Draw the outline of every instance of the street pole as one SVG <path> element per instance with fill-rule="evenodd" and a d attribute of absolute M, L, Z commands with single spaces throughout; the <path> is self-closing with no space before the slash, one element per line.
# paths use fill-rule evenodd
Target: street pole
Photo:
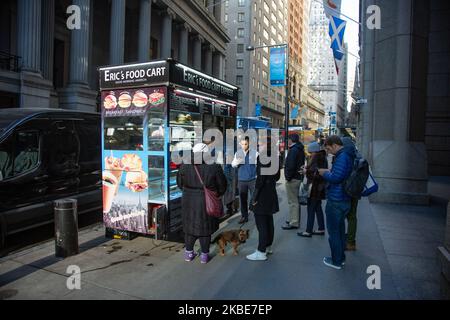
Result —
<path fill-rule="evenodd" d="M 288 138 L 289 130 L 288 132 L 289 122 L 289 115 L 290 111 L 289 104 L 289 87 L 290 83 L 289 78 L 289 59 L 288 44 L 285 45 L 286 51 L 286 87 L 285 108 L 285 142 L 284 140 L 285 148 L 285 155 L 284 153 L 285 159 L 287 158 L 288 144 Z"/>
<path fill-rule="evenodd" d="M 282 44 L 271 45 L 255 46 L 249 46 L 245 49 L 248 51 L 254 51 L 257 49 L 277 47 L 285 47 L 286 61 L 286 74 L 285 87 L 286 92 L 285 103 L 285 137 L 284 141 L 285 147 L 284 145 L 285 158 L 287 157 L 288 141 L 289 114 L 289 82 L 289 45 L 286 43 Z"/>

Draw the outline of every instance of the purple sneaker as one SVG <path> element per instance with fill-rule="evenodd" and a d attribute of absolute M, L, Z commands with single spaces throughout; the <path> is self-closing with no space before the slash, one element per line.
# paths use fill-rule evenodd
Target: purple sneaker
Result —
<path fill-rule="evenodd" d="M 186 262 L 190 262 L 194 260 L 194 259 L 197 255 L 197 254 L 193 252 L 195 251 L 185 251 L 184 257 Z"/>
<path fill-rule="evenodd" d="M 202 264 L 205 264 L 209 262 L 210 258 L 208 253 L 201 253 L 200 258 Z"/>

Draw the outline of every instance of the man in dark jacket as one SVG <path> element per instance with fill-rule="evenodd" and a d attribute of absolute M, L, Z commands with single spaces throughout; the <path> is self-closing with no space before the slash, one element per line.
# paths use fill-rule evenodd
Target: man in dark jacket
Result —
<path fill-rule="evenodd" d="M 345 218 L 350 209 L 351 203 L 351 199 L 346 193 L 343 186 L 343 182 L 350 176 L 353 167 L 354 155 L 349 152 L 349 149 L 344 148 L 342 141 L 338 136 L 330 136 L 325 142 L 325 150 L 336 157 L 331 170 L 325 169 L 320 169 L 319 173 L 329 184 L 327 190 L 327 204 L 326 208 L 327 226 L 329 237 L 329 242 L 331 250 L 331 257 L 325 257 L 323 260 L 324 264 L 335 269 L 341 269 L 345 263 L 345 249 L 346 245 L 345 228 Z"/>
<path fill-rule="evenodd" d="M 300 224 L 301 211 L 301 207 L 299 203 L 298 194 L 301 182 L 303 178 L 301 171 L 305 163 L 304 145 L 300 141 L 299 134 L 291 134 L 288 141 L 289 147 L 288 155 L 285 162 L 285 171 L 284 171 L 286 182 L 286 187 L 289 209 L 289 217 L 286 224 L 281 228 L 285 230 L 298 229 Z"/>

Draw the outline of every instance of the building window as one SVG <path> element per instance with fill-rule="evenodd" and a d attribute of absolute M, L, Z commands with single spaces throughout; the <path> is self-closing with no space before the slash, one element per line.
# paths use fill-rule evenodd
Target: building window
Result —
<path fill-rule="evenodd" d="M 236 65 L 237 69 L 243 69 L 244 67 L 244 61 L 243 59 L 240 59 L 236 60 Z"/>
<path fill-rule="evenodd" d="M 242 101 L 242 91 L 239 91 L 238 94 L 238 100 L 241 101 Z"/>
<path fill-rule="evenodd" d="M 237 53 L 240 54 L 244 53 L 244 44 L 237 44 Z"/>
<path fill-rule="evenodd" d="M 245 0 L 238 0 L 238 6 L 240 7 L 244 7 L 245 5 Z"/>
<path fill-rule="evenodd" d="M 238 22 L 244 22 L 245 18 L 245 14 L 243 13 L 238 13 Z"/>
<path fill-rule="evenodd" d="M 243 83 L 243 76 L 241 75 L 237 75 L 236 78 L 236 85 L 242 85 Z"/>
<path fill-rule="evenodd" d="M 238 28 L 237 33 L 238 38 L 244 38 L 244 34 L 245 34 L 244 28 Z"/>
<path fill-rule="evenodd" d="M 225 14 L 224 17 L 224 21 L 227 22 L 228 22 L 228 14 Z"/>

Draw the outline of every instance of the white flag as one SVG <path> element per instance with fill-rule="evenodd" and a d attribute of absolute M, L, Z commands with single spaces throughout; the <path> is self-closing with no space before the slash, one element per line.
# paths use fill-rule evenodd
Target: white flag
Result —
<path fill-rule="evenodd" d="M 323 2 L 325 13 L 328 18 L 332 15 L 333 16 L 338 17 L 340 16 L 341 8 L 341 1 L 343 0 L 323 0 Z"/>

